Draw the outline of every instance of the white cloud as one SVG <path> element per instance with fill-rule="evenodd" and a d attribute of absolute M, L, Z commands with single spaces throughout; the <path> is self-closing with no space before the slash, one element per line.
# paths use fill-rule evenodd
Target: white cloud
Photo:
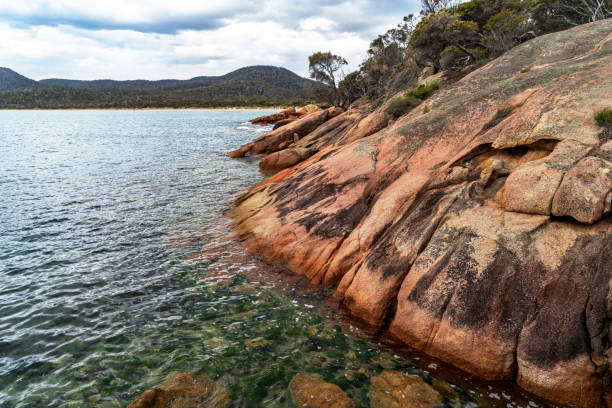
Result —
<path fill-rule="evenodd" d="M 51 2 L 39 0 L 19 2 L 0 0 L 0 66 L 6 66 L 35 79 L 58 77 L 81 79 L 109 78 L 116 79 L 135 79 L 188 78 L 201 75 L 220 75 L 247 65 L 281 65 L 306 77 L 307 73 L 307 56 L 316 51 L 331 51 L 349 60 L 351 69 L 356 68 L 363 58 L 369 42 L 374 36 L 393 26 L 416 7 L 417 0 L 409 1 L 416 6 L 404 5 L 402 11 L 384 4 L 394 3 L 357 0 L 351 3 L 330 3 L 317 0 L 302 4 L 276 0 L 260 1 L 256 10 L 252 7 L 255 2 L 167 1 L 128 2 L 111 0 L 96 3 L 64 0 Z M 205 15 L 223 22 L 213 28 L 195 28 L 190 22 L 193 15 Z M 151 27 L 168 27 L 176 23 L 177 30 L 150 30 Z M 56 18 L 66 23 L 53 23 Z M 139 24 L 145 24 L 145 29 L 139 29 Z M 180 18 L 187 19 L 183 26 Z"/>

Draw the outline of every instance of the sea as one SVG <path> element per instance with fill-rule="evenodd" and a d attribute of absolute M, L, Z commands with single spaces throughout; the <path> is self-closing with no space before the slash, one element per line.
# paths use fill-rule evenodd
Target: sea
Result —
<path fill-rule="evenodd" d="M 337 385 L 353 399 L 356 407 L 369 407 L 371 379 L 387 369 L 418 375 L 444 395 L 446 407 L 543 407 L 547 405 L 510 384 L 481 382 L 438 361 L 386 341 L 378 332 L 353 323 L 329 297 L 330 289 L 313 286 L 245 252 L 233 236 L 227 212 L 235 199 L 262 178 L 255 158 L 231 159 L 225 154 L 271 129 L 249 124 L 248 119 L 273 112 L 265 110 L 12 110 L 0 111 L 0 407 L 124 407 L 146 390 L 161 383 L 170 373 L 183 372 L 213 380 L 228 393 L 231 407 L 295 407 L 287 384 L 296 373 L 313 373 Z"/>

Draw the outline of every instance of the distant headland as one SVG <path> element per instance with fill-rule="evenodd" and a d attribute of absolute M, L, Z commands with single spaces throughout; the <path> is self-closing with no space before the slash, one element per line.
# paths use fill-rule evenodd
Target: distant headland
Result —
<path fill-rule="evenodd" d="M 108 79 L 93 80 L 89 81 L 53 78 L 36 81 L 7 68 L 0 67 L 0 109 L 108 109 L 197 108 L 274 107 L 294 105 L 304 105 L 310 101 L 313 91 L 319 86 L 317 82 L 300 76 L 282 67 L 266 66 L 252 66 L 242 68 L 221 76 L 199 76 L 187 80 L 165 79 L 156 81 L 140 80 L 117 81 Z"/>

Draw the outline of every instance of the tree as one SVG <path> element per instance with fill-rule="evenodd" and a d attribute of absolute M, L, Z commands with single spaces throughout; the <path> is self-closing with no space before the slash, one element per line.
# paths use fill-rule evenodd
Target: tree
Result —
<path fill-rule="evenodd" d="M 421 5 L 422 9 L 421 11 L 421 15 L 426 16 L 430 15 L 449 7 L 453 6 L 457 2 L 453 0 L 421 0 Z"/>
<path fill-rule="evenodd" d="M 415 29 L 410 40 L 410 45 L 417 54 L 422 64 L 427 65 L 431 65 L 438 69 L 441 68 L 441 58 L 443 50 L 450 50 L 451 45 L 453 50 L 458 50 L 468 57 L 468 60 L 476 61 L 479 58 L 469 49 L 480 45 L 479 27 L 476 22 L 463 20 L 448 11 L 444 10 L 433 14 L 421 20 Z"/>
<path fill-rule="evenodd" d="M 540 9 L 545 11 L 550 17 L 560 19 L 571 26 L 575 26 L 604 19 L 612 17 L 612 0 L 540 0 L 537 5 Z"/>
<path fill-rule="evenodd" d="M 515 10 L 506 8 L 491 17 L 487 23 L 483 28 L 485 29 L 485 34 L 482 39 L 483 43 L 489 51 L 491 56 L 495 56 L 500 55 L 515 46 L 524 35 L 530 31 L 530 23 L 527 16 Z"/>
<path fill-rule="evenodd" d="M 345 107 L 354 101 L 367 95 L 367 88 L 365 79 L 362 71 L 353 71 L 345 76 L 345 78 L 339 83 L 338 88 L 339 96 L 342 102 L 340 106 Z"/>
<path fill-rule="evenodd" d="M 341 105 L 337 88 L 337 85 L 344 75 L 343 71 L 343 67 L 347 65 L 347 61 L 343 58 L 330 52 L 316 52 L 309 57 L 309 69 L 311 78 L 326 84 L 329 90 L 329 102 L 335 105 Z"/>
<path fill-rule="evenodd" d="M 413 61 L 408 44 L 417 20 L 413 14 L 404 17 L 402 22 L 394 28 L 379 36 L 371 42 L 368 51 L 368 58 L 360 65 L 360 71 L 363 75 L 363 81 L 367 90 L 366 95 L 373 99 L 377 99 L 382 96 L 385 98 L 397 92 L 398 88 L 405 88 L 411 80 L 409 70 L 414 68 Z"/>

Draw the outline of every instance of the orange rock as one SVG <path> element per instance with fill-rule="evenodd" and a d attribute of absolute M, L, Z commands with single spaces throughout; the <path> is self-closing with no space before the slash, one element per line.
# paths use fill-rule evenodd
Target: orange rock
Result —
<path fill-rule="evenodd" d="M 552 204 L 552 214 L 556 216 L 570 216 L 578 221 L 591 224 L 599 220 L 610 212 L 612 197 L 612 162 L 595 157 L 587 157 L 579 162 L 566 173 L 554 197 Z"/>
<path fill-rule="evenodd" d="M 513 380 L 530 392 L 572 407 L 603 407 L 612 379 L 606 360 L 612 345 L 611 319 L 612 233 L 610 178 L 610 146 L 592 115 L 599 107 L 608 105 L 612 95 L 612 19 L 532 39 L 458 81 L 444 86 L 426 101 L 429 111 L 418 107 L 393 122 L 386 117 L 382 107 L 370 113 L 362 104 L 330 119 L 330 111 L 310 114 L 243 148 L 241 154 L 271 153 L 284 147 L 312 149 L 318 153 L 256 185 L 237 201 L 233 214 L 237 234 L 249 250 L 315 282 L 337 285 L 335 294 L 350 314 L 377 327 L 390 320 L 389 333 L 407 344 L 486 379 Z M 306 132 L 279 137 L 281 130 L 311 121 L 317 115 L 327 115 Z M 524 66 L 534 66 L 527 74 L 520 72 Z"/>
<path fill-rule="evenodd" d="M 297 374 L 290 382 L 289 387 L 293 398 L 297 406 L 309 408 L 351 408 L 355 406 L 352 401 L 341 388 L 336 385 L 323 381 L 319 375 L 307 374 Z"/>
<path fill-rule="evenodd" d="M 294 108 L 290 108 L 282 111 L 278 113 L 267 115 L 255 118 L 249 121 L 253 124 L 266 125 L 275 124 L 280 121 L 284 120 L 295 114 L 296 112 Z"/>
<path fill-rule="evenodd" d="M 372 408 L 433 408 L 441 405 L 444 401 L 443 397 L 432 387 L 423 381 L 420 377 L 390 370 L 384 370 L 380 375 L 372 378 L 369 393 Z"/>
<path fill-rule="evenodd" d="M 226 407 L 229 403 L 229 392 L 224 388 L 219 386 L 212 381 L 206 378 L 202 378 L 196 379 L 187 374 L 181 373 L 173 373 L 163 383 L 156 387 L 146 391 L 138 398 L 129 404 L 127 408 L 217 408 Z"/>
<path fill-rule="evenodd" d="M 294 165 L 304 160 L 313 155 L 315 151 L 311 149 L 301 148 L 294 148 L 290 149 L 287 149 L 267 155 L 260 161 L 259 166 L 260 170 L 265 173 L 274 173 Z"/>
<path fill-rule="evenodd" d="M 316 111 L 271 132 L 265 134 L 261 136 L 255 141 L 245 145 L 238 149 L 229 153 L 229 156 L 233 158 L 240 157 L 247 155 L 255 155 L 265 153 L 271 153 L 280 150 L 295 141 L 295 134 L 298 139 L 311 132 L 326 121 L 340 113 L 335 107 L 324 111 Z"/>

